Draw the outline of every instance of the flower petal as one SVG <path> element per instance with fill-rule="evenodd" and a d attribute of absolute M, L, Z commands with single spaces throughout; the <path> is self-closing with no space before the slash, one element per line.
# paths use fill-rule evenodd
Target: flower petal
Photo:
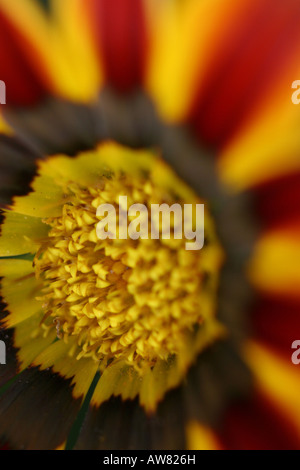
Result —
<path fill-rule="evenodd" d="M 265 394 L 258 390 L 253 396 L 232 406 L 228 409 L 223 421 L 222 427 L 217 434 L 219 439 L 225 448 L 231 450 L 299 450 L 299 439 L 295 427 L 285 415 L 278 410 Z"/>
<path fill-rule="evenodd" d="M 234 15 L 224 19 L 226 30 L 222 35 L 216 36 L 211 63 L 205 69 L 203 78 L 203 69 L 199 69 L 202 79 L 192 104 L 191 117 L 191 122 L 200 138 L 210 145 L 222 147 L 230 140 L 255 113 L 261 111 L 262 103 L 266 103 L 266 97 L 272 96 L 276 101 L 276 96 L 272 93 L 280 83 L 282 89 L 285 85 L 288 100 L 290 104 L 290 85 L 295 79 L 298 68 L 298 60 L 300 48 L 300 33 L 299 29 L 300 11 L 300 5 L 293 0 L 287 0 L 284 4 L 279 0 L 247 0 L 242 3 L 235 1 L 225 3 L 231 5 L 235 3 L 237 10 Z M 287 78 L 288 72 L 290 82 L 284 82 Z"/>
<path fill-rule="evenodd" d="M 65 441 L 80 407 L 81 400 L 75 400 L 72 396 L 71 380 L 65 380 L 49 371 L 40 371 L 36 368 L 25 370 L 18 378 L 5 392 L 0 398 L 0 437 L 9 442 L 9 447 L 13 449 L 36 450 L 47 450 L 56 448 Z M 28 432 L 28 423 L 30 423 L 30 432 Z"/>
<path fill-rule="evenodd" d="M 195 1 L 177 2 L 168 2 L 150 1 L 148 13 L 150 22 L 151 39 L 146 84 L 148 92 L 153 99 L 162 117 L 169 122 L 179 122 L 186 118 L 191 106 L 194 102 L 196 90 L 200 87 L 203 81 L 203 71 L 207 69 L 209 63 L 214 53 L 216 42 L 222 40 L 227 33 L 227 29 L 232 28 L 232 23 L 240 21 L 239 16 L 244 7 L 240 2 L 217 0 L 203 0 L 199 2 Z"/>
<path fill-rule="evenodd" d="M 0 276 L 6 276 L 1 280 L 2 287 L 1 291 L 4 300 L 8 307 L 9 313 L 4 320 L 6 327 L 12 327 L 41 311 L 41 303 L 35 300 L 35 295 L 38 291 L 38 285 L 32 266 L 32 262 L 26 260 L 16 259 L 0 259 Z"/>
<path fill-rule="evenodd" d="M 15 213 L 38 218 L 43 218 L 59 216 L 61 213 L 61 209 L 64 202 L 64 194 L 63 189 L 56 184 L 52 177 L 43 174 L 35 179 L 31 184 L 33 191 L 25 197 L 14 197 L 13 209 Z"/>
<path fill-rule="evenodd" d="M 71 384 L 72 388 L 72 396 L 75 398 L 84 398 L 87 393 L 98 368 L 97 362 L 91 359 L 82 358 L 79 360 L 69 354 L 70 349 L 75 342 L 71 340 L 67 344 L 60 340 L 50 345 L 41 352 L 38 357 L 35 358 L 33 365 L 39 366 L 41 371 L 52 367 L 53 372 L 57 373 L 62 377 L 67 379 L 72 378 Z"/>
<path fill-rule="evenodd" d="M 213 432 L 213 430 L 203 425 L 196 421 L 192 421 L 188 423 L 186 429 L 188 450 L 222 450 L 222 444 L 219 442 L 217 434 Z"/>
<path fill-rule="evenodd" d="M 277 352 L 267 347 L 263 343 L 253 342 L 249 342 L 245 348 L 245 354 L 248 362 L 255 376 L 258 386 L 271 403 L 278 408 L 280 412 L 284 415 L 286 420 L 290 422 L 290 432 L 293 428 L 295 434 L 293 439 L 298 440 L 299 447 L 300 427 L 300 416 L 299 387 L 300 381 L 299 376 L 299 372 L 296 367 L 292 364 L 291 360 L 287 360 Z M 281 429 L 282 437 L 285 436 Z M 288 431 L 284 427 L 285 432 Z"/>
<path fill-rule="evenodd" d="M 264 112 L 252 119 L 228 144 L 222 151 L 219 157 L 218 165 L 221 179 L 235 191 L 239 191 L 255 187 L 262 182 L 299 170 L 299 134 L 300 117 L 299 110 L 290 100 L 290 88 L 287 80 L 282 82 L 285 86 L 284 95 L 279 98 L 275 95 L 270 106 L 265 107 Z M 295 71 L 290 78 L 294 76 L 299 74 Z"/>
<path fill-rule="evenodd" d="M 87 414 L 77 443 L 75 449 L 99 449 L 121 450 L 119 449 L 137 450 L 142 449 L 181 450 L 185 448 L 184 420 L 185 419 L 183 409 L 181 405 L 181 390 L 176 390 L 167 394 L 166 398 L 159 406 L 155 415 L 149 417 L 139 405 L 137 400 L 124 402 L 118 397 L 113 397 L 107 402 L 103 403 L 99 409 L 95 407 L 91 407 Z"/>
<path fill-rule="evenodd" d="M 7 85 L 7 105 L 13 105 L 26 106 L 34 104 L 42 99 L 51 87 L 46 64 L 46 26 L 42 11 L 36 3 L 28 0 L 20 0 L 18 4 L 18 14 L 16 14 L 15 6 L 8 0 L 1 0 L 0 5 L 0 48 L 1 78 Z"/>
<path fill-rule="evenodd" d="M 104 67 L 105 80 L 119 91 L 124 92 L 129 92 L 133 89 L 141 86 L 143 80 L 145 61 L 147 50 L 147 31 L 144 0 L 113 0 L 109 2 L 102 0 L 97 1 L 93 0 L 88 3 L 96 37 L 96 42 L 102 58 Z"/>
<path fill-rule="evenodd" d="M 300 269 L 300 255 L 299 228 L 297 231 L 281 230 L 272 231 L 265 233 L 258 242 L 248 269 L 250 278 L 253 284 L 261 291 L 275 294 L 279 297 L 290 297 L 299 299 Z"/>
<path fill-rule="evenodd" d="M 80 102 L 87 102 L 96 98 L 102 83 L 102 74 L 100 61 L 97 57 L 95 45 L 93 43 L 90 25 L 88 20 L 87 9 L 87 2 L 80 0 L 66 0 L 62 2 L 59 0 L 51 0 L 50 10 L 51 16 L 47 55 L 56 94 L 68 99 Z"/>
<path fill-rule="evenodd" d="M 17 324 L 14 329 L 14 344 L 16 348 L 18 348 L 17 356 L 19 365 L 18 370 L 22 371 L 33 363 L 37 356 L 49 346 L 56 338 L 56 331 L 52 330 L 49 334 L 41 334 L 41 323 L 43 316 L 43 312 L 31 316 L 25 320 Z"/>
<path fill-rule="evenodd" d="M 0 256 L 5 257 L 14 256 L 31 253 L 36 253 L 37 249 L 40 245 L 40 240 L 47 236 L 49 229 L 46 224 L 44 224 L 40 218 L 32 217 L 10 211 L 11 212 L 5 212 L 5 221 L 3 226 L 2 224 L 0 239 Z"/>
<path fill-rule="evenodd" d="M 300 332 L 300 304 L 299 299 L 287 299 L 279 298 L 275 295 L 265 295 L 259 297 L 253 306 L 251 313 L 251 321 L 253 336 L 256 340 L 263 343 L 279 352 L 281 356 L 286 358 L 287 361 L 290 361 L 292 352 L 291 347 L 292 342 L 296 339 L 297 333 L 295 332 Z"/>
<path fill-rule="evenodd" d="M 255 206 L 255 210 L 260 219 L 260 223 L 263 224 L 265 230 L 272 230 L 286 226 L 300 225 L 300 172 L 298 171 L 284 175 L 281 175 L 263 183 L 254 189 Z"/>

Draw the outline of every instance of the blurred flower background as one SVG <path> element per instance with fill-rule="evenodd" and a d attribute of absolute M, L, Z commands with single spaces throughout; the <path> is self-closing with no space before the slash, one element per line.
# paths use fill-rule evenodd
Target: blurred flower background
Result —
<path fill-rule="evenodd" d="M 0 0 L 0 79 L 6 83 L 6 104 L 0 107 L 0 194 L 2 229 L 0 240 L 1 310 L 0 338 L 7 346 L 7 365 L 0 365 L 0 444 L 13 449 L 300 449 L 300 372 L 291 360 L 291 343 L 300 336 L 300 136 L 300 109 L 291 102 L 291 83 L 300 77 L 300 2 L 294 0 Z M 100 267 L 91 278 L 83 259 L 93 242 L 78 237 L 71 257 L 53 259 L 51 249 L 62 248 L 70 232 L 56 234 L 55 247 L 49 240 L 55 227 L 61 228 L 63 211 L 71 210 L 72 232 L 88 229 L 74 211 L 89 203 L 87 192 L 94 193 L 100 163 L 110 170 L 115 158 L 131 183 L 145 152 L 155 153 L 160 163 L 149 164 L 138 189 L 147 193 L 148 183 L 182 200 L 192 194 L 204 200 L 212 223 L 206 237 L 206 250 L 194 274 L 196 254 L 190 259 L 178 256 L 177 247 L 160 248 L 154 265 L 144 264 L 141 245 L 130 258 L 125 248 L 121 258 L 105 245 L 102 252 L 105 285 L 100 282 Z M 87 306 L 102 299 L 101 316 L 105 305 L 105 320 L 123 329 L 124 306 L 113 309 L 103 291 L 108 288 L 122 297 L 121 284 L 129 292 L 125 268 L 139 286 L 149 273 L 152 282 L 143 284 L 144 306 L 151 321 L 167 312 L 174 318 L 166 331 L 172 335 L 192 304 L 202 334 L 200 347 L 196 336 L 183 347 L 145 361 L 146 366 L 138 370 L 129 352 L 124 364 L 117 361 L 117 350 L 101 350 L 101 360 L 83 345 L 88 330 L 76 330 L 62 306 L 68 302 L 83 326 L 90 328 L 91 311 Z M 56 274 L 43 278 L 52 297 L 64 300 L 56 303 L 54 313 L 38 301 L 40 286 L 35 276 L 38 263 L 45 263 L 48 248 L 47 268 Z M 65 302 L 65 280 L 56 267 L 75 263 L 82 276 L 65 271 L 76 280 L 75 296 Z M 183 293 L 166 282 L 180 268 L 183 276 L 192 271 L 195 278 L 182 278 L 187 297 L 196 284 L 196 301 L 184 304 Z M 145 325 L 144 311 L 136 313 L 141 301 L 139 289 L 130 292 L 131 326 L 137 330 Z M 172 302 L 156 305 L 154 295 L 172 288 Z M 149 329 L 136 351 L 149 348 Z M 224 258 L 222 266 L 216 260 L 220 245 Z M 217 334 L 213 318 L 227 334 Z M 110 338 L 106 329 L 97 346 Z M 100 315 L 99 327 L 104 328 Z"/>

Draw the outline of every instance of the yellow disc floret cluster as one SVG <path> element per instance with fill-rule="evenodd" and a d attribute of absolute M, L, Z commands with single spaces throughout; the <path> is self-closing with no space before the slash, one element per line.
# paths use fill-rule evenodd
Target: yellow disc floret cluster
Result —
<path fill-rule="evenodd" d="M 203 203 L 195 194 L 194 200 L 180 201 L 180 191 L 177 186 L 157 184 L 151 174 L 142 173 L 135 175 L 114 169 L 102 173 L 90 188 L 71 180 L 65 187 L 65 201 L 60 216 L 43 219 L 49 227 L 48 236 L 43 242 L 34 260 L 36 276 L 43 280 L 43 289 L 38 298 L 42 303 L 44 312 L 43 328 L 56 328 L 58 338 L 68 341 L 69 336 L 77 337 L 77 357 L 91 357 L 100 364 L 102 370 L 115 360 L 123 360 L 138 370 L 154 366 L 158 359 L 167 360 L 171 356 L 180 354 L 187 337 L 195 332 L 215 316 L 214 304 L 221 260 L 221 251 L 208 212 L 205 216 L 205 246 L 199 251 L 186 251 L 185 238 L 179 239 L 111 239 L 101 240 L 97 237 L 96 228 L 100 218 L 95 214 L 100 204 L 114 204 L 118 216 L 118 199 L 121 194 L 127 196 L 128 204 L 141 203 L 148 207 L 150 217 L 152 203 L 171 204 L 180 202 Z"/>

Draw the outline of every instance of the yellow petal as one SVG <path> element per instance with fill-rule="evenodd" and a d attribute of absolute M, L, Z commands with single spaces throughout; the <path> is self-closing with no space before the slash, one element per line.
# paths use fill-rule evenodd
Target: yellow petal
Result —
<path fill-rule="evenodd" d="M 153 369 L 148 371 L 143 378 L 140 393 L 140 404 L 150 413 L 154 412 L 157 406 L 158 402 L 160 402 L 164 396 L 166 391 L 177 386 L 182 378 L 182 372 L 179 367 L 176 359 L 170 359 L 168 362 L 166 361 L 159 360 Z"/>
<path fill-rule="evenodd" d="M 30 365 L 39 354 L 53 342 L 56 337 L 56 329 L 52 330 L 47 336 L 42 335 L 44 332 L 41 327 L 40 323 L 43 317 L 43 313 L 37 314 L 30 317 L 26 320 L 16 325 L 14 332 L 14 344 L 17 349 L 18 347 L 18 357 L 20 366 L 20 370 L 23 370 Z"/>
<path fill-rule="evenodd" d="M 64 203 L 64 193 L 61 187 L 57 186 L 52 178 L 43 175 L 35 178 L 32 184 L 33 191 L 26 196 L 19 196 L 14 198 L 13 207 L 14 212 L 25 215 L 39 218 L 43 218 L 59 216 L 61 213 L 61 208 Z"/>
<path fill-rule="evenodd" d="M 300 113 L 298 107 L 292 104 L 291 99 L 292 94 L 290 88 L 286 87 L 284 99 L 273 98 L 274 102 L 271 106 L 265 108 L 264 112 L 256 113 L 253 119 L 239 132 L 235 138 L 224 150 L 219 159 L 219 170 L 221 179 L 235 191 L 244 190 L 266 180 L 282 174 L 286 174 L 300 168 L 299 152 L 300 148 L 299 130 L 300 124 Z"/>
<path fill-rule="evenodd" d="M 153 98 L 162 117 L 167 121 L 174 122 L 182 120 L 189 109 L 196 90 L 200 90 L 201 82 L 205 76 L 199 71 L 206 70 L 213 55 L 216 45 L 222 41 L 222 37 L 226 37 L 226 33 L 239 15 L 240 9 L 244 8 L 243 2 L 216 0 L 192 0 L 185 2 L 160 2 L 149 0 L 148 4 L 149 10 L 148 14 L 152 25 L 152 47 L 150 51 L 147 86 L 148 92 Z"/>
<path fill-rule="evenodd" d="M 48 53 L 52 72 L 52 78 L 57 88 L 58 93 L 62 94 L 66 98 L 78 101 L 89 101 L 95 98 L 99 92 L 102 81 L 102 74 L 101 67 L 98 56 L 95 49 L 91 32 L 91 26 L 88 21 L 86 11 L 86 2 L 81 0 L 52 0 L 52 18 Z"/>
<path fill-rule="evenodd" d="M 254 342 L 249 342 L 245 348 L 245 357 L 254 374 L 257 384 L 280 409 L 285 412 L 299 430 L 299 438 L 300 436 L 300 402 L 299 398 L 300 380 L 299 369 L 291 362 L 289 363 L 277 354 L 261 344 Z"/>
<path fill-rule="evenodd" d="M 5 219 L 1 227 L 0 242 L 0 256 L 4 257 L 13 256 L 30 253 L 35 253 L 39 244 L 39 240 L 46 237 L 49 229 L 47 225 L 45 224 L 38 218 L 12 212 L 5 212 Z"/>
<path fill-rule="evenodd" d="M 219 326 L 216 322 L 211 322 L 196 339 L 193 344 L 187 343 L 186 351 L 182 351 L 180 359 L 172 358 L 167 361 L 159 360 L 153 368 L 145 372 L 141 375 L 131 366 L 122 361 L 117 362 L 112 364 L 106 368 L 101 376 L 94 393 L 92 400 L 92 405 L 99 406 L 106 401 L 112 396 L 121 396 L 123 400 L 132 399 L 139 395 L 140 403 L 148 413 L 153 413 L 167 391 L 177 386 L 182 379 L 191 363 L 195 353 L 224 334 L 224 329 Z"/>
<path fill-rule="evenodd" d="M 190 421 L 187 425 L 186 429 L 187 443 L 187 450 L 221 450 L 220 444 L 213 430 L 203 425 L 196 421 Z"/>
<path fill-rule="evenodd" d="M 300 283 L 300 243 L 299 239 L 295 234 L 287 232 L 278 232 L 270 232 L 260 239 L 257 244 L 251 261 L 248 270 L 250 279 L 257 288 L 273 293 L 299 297 L 300 293 L 299 287 Z"/>
<path fill-rule="evenodd" d="M 66 442 L 65 440 L 62 444 L 55 448 L 57 449 L 54 450 L 65 450 Z"/>
<path fill-rule="evenodd" d="M 75 356 L 70 354 L 72 348 L 76 347 L 76 339 L 72 338 L 66 343 L 62 340 L 58 340 L 43 350 L 40 355 L 36 357 L 33 364 L 40 367 L 41 371 L 51 367 L 54 372 L 67 379 L 72 378 L 72 394 L 74 398 L 85 397 L 87 393 L 98 368 L 98 363 L 92 359 L 88 358 L 82 358 L 78 361 Z"/>
<path fill-rule="evenodd" d="M 91 404 L 99 407 L 103 402 L 108 400 L 112 395 L 116 396 L 120 395 L 124 399 L 133 399 L 137 395 L 140 385 L 139 374 L 135 371 L 133 367 L 129 366 L 123 361 L 120 361 L 106 368 L 100 378 L 92 398 Z"/>
<path fill-rule="evenodd" d="M 40 287 L 35 277 L 31 261 L 16 259 L 0 259 L 0 277 L 3 277 L 1 284 L 2 286 L 1 293 L 5 302 L 8 306 L 9 315 L 5 318 L 4 322 L 7 327 L 12 327 L 41 311 L 42 307 L 40 302 L 35 299 Z"/>
<path fill-rule="evenodd" d="M 3 116 L 0 113 L 0 133 L 11 135 L 13 134 L 13 130 L 10 127 L 6 122 Z"/>
<path fill-rule="evenodd" d="M 38 3 L 31 0 L 18 0 L 17 14 L 16 11 L 16 5 L 10 0 L 0 0 L 0 9 L 6 14 L 9 19 L 31 44 L 36 54 L 33 55 L 31 50 L 27 46 L 26 42 L 20 42 L 20 47 L 23 47 L 22 52 L 26 58 L 38 75 L 41 75 L 41 70 L 43 70 L 44 78 L 45 82 L 51 87 L 51 65 L 48 60 L 48 56 L 51 45 L 49 39 L 49 26 L 46 17 Z"/>
<path fill-rule="evenodd" d="M 155 162 L 149 151 L 137 150 L 133 151 L 127 147 L 111 142 L 104 142 L 94 150 L 84 152 L 73 159 L 59 155 L 40 162 L 40 172 L 44 178 L 47 178 L 56 184 L 65 185 L 70 181 L 80 182 L 81 185 L 93 185 L 108 171 L 119 170 L 123 169 L 132 174 L 140 174 L 144 170 L 150 170 Z M 39 184 L 39 188 L 43 188 L 43 184 Z"/>
<path fill-rule="evenodd" d="M 157 405 L 163 398 L 167 390 L 175 388 L 182 381 L 193 361 L 196 356 L 208 346 L 226 335 L 225 328 L 216 321 L 212 320 L 204 321 L 203 325 L 199 330 L 196 338 L 187 338 L 185 346 L 176 358 L 171 358 L 167 361 L 159 360 L 156 364 L 153 369 L 148 371 L 144 376 L 140 384 L 140 402 L 147 412 L 151 413 L 155 411 Z"/>

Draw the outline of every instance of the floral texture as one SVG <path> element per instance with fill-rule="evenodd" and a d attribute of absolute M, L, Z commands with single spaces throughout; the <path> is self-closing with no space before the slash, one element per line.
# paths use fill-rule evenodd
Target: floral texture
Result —
<path fill-rule="evenodd" d="M 291 345 L 299 334 L 300 232 L 300 110 L 291 102 L 291 85 L 300 74 L 300 2 L 296 0 L 51 0 L 0 0 L 0 79 L 5 83 L 6 103 L 0 106 L 0 202 L 1 206 L 0 263 L 1 290 L 0 339 L 6 345 L 6 364 L 0 364 L 0 446 L 13 449 L 300 449 L 300 427 L 299 372 L 291 360 Z M 202 250 L 185 250 L 186 239 L 163 239 L 161 226 L 155 238 L 99 240 L 97 206 L 108 203 L 116 207 L 119 196 L 126 196 L 130 204 L 204 204 L 205 210 L 204 244 Z"/>

